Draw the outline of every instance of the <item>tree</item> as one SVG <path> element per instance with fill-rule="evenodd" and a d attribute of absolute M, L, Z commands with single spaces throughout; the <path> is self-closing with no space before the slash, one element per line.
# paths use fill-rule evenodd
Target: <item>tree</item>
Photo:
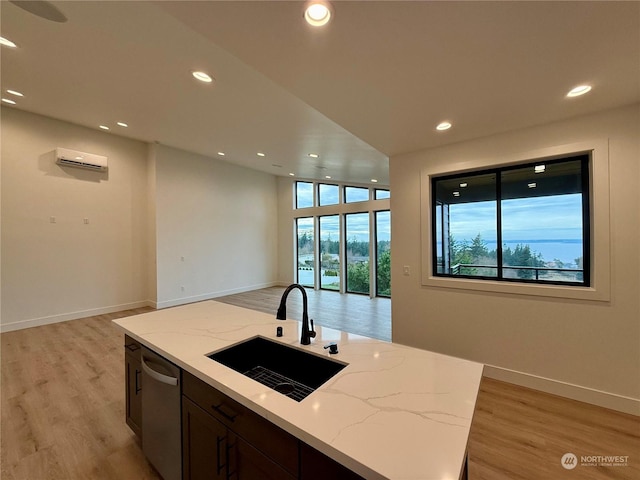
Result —
<path fill-rule="evenodd" d="M 479 232 L 475 238 L 472 241 L 470 248 L 470 253 L 475 262 L 476 261 L 483 257 L 489 257 L 489 251 L 486 245 L 486 243 L 482 238 L 480 233 Z"/>
<path fill-rule="evenodd" d="M 349 291 L 363 293 L 368 293 L 370 284 L 369 279 L 369 262 L 356 262 L 348 264 L 347 269 L 347 287 Z"/>
<path fill-rule="evenodd" d="M 379 255 L 377 273 L 377 285 L 378 295 L 391 296 L 391 253 L 389 249 Z"/>
<path fill-rule="evenodd" d="M 541 267 L 545 265 L 541 258 L 541 254 L 532 252 L 528 244 L 517 244 L 514 250 L 508 247 L 503 249 L 503 266 L 520 267 Z M 530 269 L 519 269 L 517 272 L 517 277 L 525 279 L 530 279 L 534 277 L 534 270 Z"/>

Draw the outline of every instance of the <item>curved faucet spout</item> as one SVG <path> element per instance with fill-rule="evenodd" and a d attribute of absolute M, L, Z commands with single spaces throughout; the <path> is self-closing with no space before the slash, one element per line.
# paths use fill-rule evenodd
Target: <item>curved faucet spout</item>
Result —
<path fill-rule="evenodd" d="M 276 318 L 280 320 L 286 320 L 286 301 L 290 292 L 294 289 L 298 289 L 302 292 L 303 302 L 302 330 L 301 339 L 301 344 L 306 345 L 311 343 L 311 338 L 315 336 L 316 332 L 313 330 L 313 326 L 309 329 L 308 308 L 306 289 L 299 284 L 292 284 L 286 288 L 282 296 L 279 307 L 277 311 Z"/>

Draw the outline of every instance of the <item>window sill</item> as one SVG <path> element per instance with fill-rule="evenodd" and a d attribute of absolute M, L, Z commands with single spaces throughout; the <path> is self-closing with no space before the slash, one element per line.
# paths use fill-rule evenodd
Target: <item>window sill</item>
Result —
<path fill-rule="evenodd" d="M 464 278 L 456 278 L 427 276 L 422 279 L 422 286 L 475 291 L 532 296 L 559 298 L 592 301 L 603 301 L 605 302 L 610 300 L 610 293 L 608 288 L 585 287 L 571 286 L 504 282 L 485 280 L 479 280 Z"/>

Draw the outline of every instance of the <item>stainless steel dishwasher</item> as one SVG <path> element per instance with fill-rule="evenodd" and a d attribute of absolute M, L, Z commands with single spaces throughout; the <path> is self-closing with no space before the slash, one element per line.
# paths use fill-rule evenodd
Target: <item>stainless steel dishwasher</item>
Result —
<path fill-rule="evenodd" d="M 141 359 L 142 369 L 142 445 L 143 451 L 148 460 L 160 474 L 164 480 L 180 480 L 182 475 L 181 442 L 181 409 L 180 386 L 180 368 L 161 356 L 143 346 Z"/>

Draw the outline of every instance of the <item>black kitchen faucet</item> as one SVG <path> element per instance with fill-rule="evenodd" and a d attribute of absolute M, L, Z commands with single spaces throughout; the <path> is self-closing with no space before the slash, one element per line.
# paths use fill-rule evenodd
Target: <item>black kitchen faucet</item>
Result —
<path fill-rule="evenodd" d="M 292 284 L 286 288 L 282 296 L 279 307 L 277 311 L 276 318 L 280 320 L 286 320 L 286 301 L 289 294 L 295 287 L 302 292 L 303 302 L 302 331 L 300 340 L 302 345 L 309 345 L 311 342 L 311 338 L 315 337 L 316 333 L 313 327 L 313 321 L 311 318 L 311 327 L 309 327 L 308 308 L 307 295 L 305 289 L 299 284 Z"/>

